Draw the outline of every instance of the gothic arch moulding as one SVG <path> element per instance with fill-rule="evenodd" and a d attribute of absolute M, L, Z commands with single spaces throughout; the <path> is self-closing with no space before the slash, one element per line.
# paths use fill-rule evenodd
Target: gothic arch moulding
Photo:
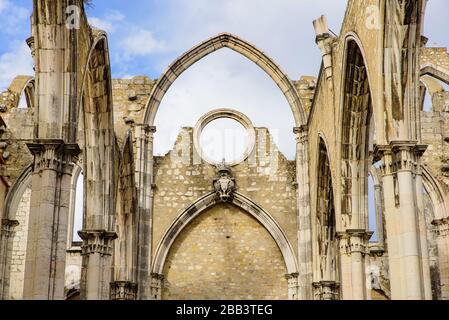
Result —
<path fill-rule="evenodd" d="M 198 216 L 207 209 L 221 202 L 216 198 L 216 193 L 212 192 L 205 195 L 199 199 L 180 214 L 165 233 L 162 239 L 158 244 L 154 260 L 152 266 L 152 273 L 162 275 L 166 258 L 170 250 L 172 245 L 178 236 L 185 227 Z M 298 271 L 295 254 L 293 253 L 293 249 L 285 234 L 281 228 L 271 215 L 251 200 L 240 193 L 235 192 L 231 203 L 247 212 L 263 225 L 273 238 L 280 250 L 284 258 L 288 274 L 296 274 Z"/>
<path fill-rule="evenodd" d="M 163 98 L 166 93 L 175 80 L 186 70 L 195 63 L 211 53 L 223 48 L 228 48 L 242 55 L 255 63 L 270 76 L 282 91 L 292 110 L 296 125 L 299 126 L 306 124 L 307 120 L 307 116 L 300 100 L 298 92 L 290 79 L 273 60 L 253 45 L 229 33 L 222 33 L 194 47 L 173 62 L 159 79 L 153 88 L 146 106 L 144 123 L 153 126 L 158 109 Z"/>
<path fill-rule="evenodd" d="M 83 74 L 83 80 L 77 110 L 72 110 L 71 118 L 76 119 L 77 112 L 82 111 L 81 124 L 74 121 L 75 125 L 70 134 L 71 140 L 75 141 L 80 132 L 82 136 L 83 163 L 84 183 L 86 192 L 85 205 L 87 214 L 84 218 L 87 227 L 101 229 L 107 228 L 111 230 L 114 224 L 109 217 L 115 210 L 115 200 L 116 188 L 115 169 L 112 162 L 116 149 L 113 120 L 111 71 L 107 35 L 103 32 L 98 32 L 91 46 Z"/>
<path fill-rule="evenodd" d="M 341 198 L 341 222 L 343 228 L 367 228 L 367 202 L 364 196 L 367 192 L 367 181 L 369 169 L 369 145 L 372 116 L 374 112 L 369 74 L 366 62 L 360 42 L 353 33 L 346 36 L 345 53 L 345 58 L 343 66 L 341 107 L 340 116 L 340 150 L 342 183 Z"/>

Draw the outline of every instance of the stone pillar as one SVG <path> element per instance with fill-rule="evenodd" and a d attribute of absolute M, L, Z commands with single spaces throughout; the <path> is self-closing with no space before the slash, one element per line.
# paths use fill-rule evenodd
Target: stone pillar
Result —
<path fill-rule="evenodd" d="M 155 273 L 152 273 L 151 276 L 151 300 L 161 300 L 162 298 L 163 285 L 165 277 L 164 275 Z"/>
<path fill-rule="evenodd" d="M 78 232 L 79 235 L 83 241 L 82 250 L 83 261 L 81 275 L 81 295 L 82 299 L 91 300 L 106 300 L 110 298 L 110 281 L 111 283 L 113 240 L 117 239 L 117 234 L 114 232 L 109 232 L 105 230 L 83 230 Z"/>
<path fill-rule="evenodd" d="M 137 284 L 127 281 L 116 281 L 111 283 L 110 294 L 110 299 L 113 300 L 136 300 L 137 294 Z"/>
<path fill-rule="evenodd" d="M 378 241 L 377 241 L 379 246 L 379 250 L 384 250 L 385 245 L 384 226 L 383 216 L 384 208 L 383 203 L 382 186 L 379 184 L 375 184 L 374 187 L 375 211 L 376 209 L 376 229 Z"/>
<path fill-rule="evenodd" d="M 449 300 L 449 218 L 446 218 L 433 221 L 433 225 L 436 227 L 437 241 L 439 260 L 440 283 L 441 285 L 441 298 L 444 300 Z"/>
<path fill-rule="evenodd" d="M 19 222 L 15 220 L 3 219 L 1 220 L 0 239 L 0 300 L 5 300 L 9 298 L 9 281 L 11 249 L 11 240 L 14 236 L 14 228 L 19 225 Z"/>
<path fill-rule="evenodd" d="M 391 293 L 392 299 L 401 300 L 411 299 L 420 300 L 429 296 L 430 279 L 428 257 L 426 239 L 424 231 L 425 223 L 420 221 L 419 215 L 423 215 L 422 211 L 422 198 L 417 194 L 422 192 L 422 179 L 419 172 L 419 160 L 426 147 L 413 142 L 393 141 L 389 145 L 376 147 L 376 152 L 382 159 L 382 170 L 385 205 L 385 212 L 391 287 Z"/>
<path fill-rule="evenodd" d="M 423 191 L 424 190 L 421 165 L 418 161 L 415 171 L 415 191 L 417 200 L 416 202 L 418 215 L 419 243 L 421 251 L 421 259 L 423 276 L 424 292 L 424 300 L 432 300 L 431 274 L 430 273 L 430 262 L 428 245 L 427 240 L 427 228 L 424 210 L 424 206 Z"/>
<path fill-rule="evenodd" d="M 64 299 L 64 284 L 68 218 L 71 178 L 73 167 L 73 158 L 79 154 L 80 150 L 77 144 L 65 144 L 62 140 L 51 139 L 47 140 L 39 140 L 35 143 L 28 144 L 28 148 L 34 155 L 34 169 L 32 177 L 32 188 L 26 258 L 25 265 L 24 288 L 24 300 L 43 300 Z"/>
<path fill-rule="evenodd" d="M 309 174 L 308 141 L 308 130 L 307 126 L 302 126 L 293 129 L 296 136 L 297 147 L 296 154 L 296 172 L 297 194 L 298 226 L 298 256 L 299 276 L 298 280 L 299 284 L 299 300 L 313 300 L 313 288 L 312 284 L 313 280 L 312 257 L 312 238 L 311 223 L 310 200 Z"/>
<path fill-rule="evenodd" d="M 298 300 L 299 298 L 299 294 L 298 296 L 299 290 L 299 285 L 298 278 L 299 274 L 298 273 L 294 273 L 292 274 L 287 274 L 286 277 L 288 284 L 288 296 L 289 300 Z"/>
<path fill-rule="evenodd" d="M 153 196 L 153 136 L 156 131 L 155 126 L 141 125 L 136 125 L 137 150 L 136 169 L 136 179 L 138 199 L 138 216 L 137 221 L 138 225 L 137 254 L 137 264 L 136 268 L 137 272 L 138 298 L 140 300 L 152 299 L 153 295 L 150 287 L 153 285 L 149 283 L 152 253 L 152 235 L 152 218 Z"/>
<path fill-rule="evenodd" d="M 337 236 L 339 240 L 341 270 L 342 300 L 367 300 L 365 260 L 365 256 L 368 252 L 368 241 L 371 234 L 365 230 L 349 229 L 344 232 L 340 232 Z"/>
<path fill-rule="evenodd" d="M 339 285 L 337 282 L 333 281 L 319 281 L 321 282 L 313 283 L 313 285 L 315 289 L 315 296 L 316 300 L 339 300 Z"/>

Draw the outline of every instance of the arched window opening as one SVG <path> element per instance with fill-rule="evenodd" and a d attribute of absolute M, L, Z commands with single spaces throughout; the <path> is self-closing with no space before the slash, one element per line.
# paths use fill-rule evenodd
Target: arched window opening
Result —
<path fill-rule="evenodd" d="M 425 90 L 425 93 L 422 107 L 422 111 L 427 112 L 432 112 L 433 110 L 432 98 L 428 90 Z"/>
<path fill-rule="evenodd" d="M 18 106 L 19 109 L 27 109 L 29 104 L 28 103 L 28 98 L 26 93 L 24 89 L 21 94 Z"/>
<path fill-rule="evenodd" d="M 82 230 L 83 226 L 83 210 L 84 204 L 83 205 L 84 194 L 84 180 L 83 173 L 80 173 L 77 179 L 76 184 L 75 194 L 74 209 L 73 228 L 72 239 L 71 239 L 73 244 L 79 243 L 83 240 L 78 236 L 78 231 Z"/>
<path fill-rule="evenodd" d="M 368 178 L 368 219 L 369 231 L 374 233 L 370 239 L 370 242 L 378 242 L 379 239 L 378 234 L 377 214 L 376 203 L 375 187 L 373 177 L 372 179 L 371 174 Z"/>
<path fill-rule="evenodd" d="M 267 127 L 280 151 L 289 159 L 294 159 L 296 150 L 295 136 L 291 133 L 295 123 L 291 108 L 282 92 L 272 79 L 254 63 L 243 56 L 227 48 L 223 48 L 203 58 L 190 67 L 179 76 L 167 92 L 162 101 L 157 113 L 155 125 L 158 129 L 154 139 L 154 154 L 158 155 L 165 154 L 172 148 L 178 136 L 181 127 L 193 127 L 201 116 L 212 110 L 220 108 L 231 108 L 246 114 L 256 126 Z"/>

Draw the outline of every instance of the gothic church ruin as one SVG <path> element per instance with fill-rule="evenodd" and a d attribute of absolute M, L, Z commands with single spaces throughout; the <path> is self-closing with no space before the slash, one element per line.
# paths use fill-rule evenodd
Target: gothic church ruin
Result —
<path fill-rule="evenodd" d="M 339 36 L 329 31 L 324 15 L 313 22 L 322 63 L 320 73 L 291 80 L 265 52 L 236 35 L 223 32 L 191 48 L 173 62 L 157 80 L 140 75 L 131 79 L 112 79 L 107 34 L 89 26 L 82 0 L 34 0 L 28 43 L 35 67 L 35 75 L 18 75 L 5 92 L 0 93 L 0 193 L 1 215 L 0 252 L 0 299 L 91 299 L 108 300 L 191 299 L 259 299 L 326 300 L 449 299 L 449 91 L 449 55 L 446 48 L 429 47 L 423 32 L 426 0 L 349 0 Z M 195 62 L 224 47 L 232 50 L 258 65 L 279 87 L 290 107 L 295 126 L 291 129 L 296 141 L 296 158 L 290 161 L 281 153 L 268 129 L 256 126 L 246 115 L 232 108 L 216 109 L 204 115 L 194 127 L 183 127 L 170 153 L 158 157 L 153 151 L 155 120 L 162 100 L 174 81 Z M 224 118 L 233 119 L 244 127 L 249 139 L 243 156 L 232 163 L 210 160 L 198 142 L 202 129 L 211 121 Z M 81 176 L 84 189 L 82 227 L 75 228 L 76 185 Z M 374 183 L 375 217 L 368 216 L 368 179 Z M 67 25 L 74 5 L 81 10 L 75 27 Z M 425 94 L 431 95 L 432 110 L 423 110 Z M 375 230 L 368 228 L 374 218 Z M 82 241 L 72 241 L 77 233 Z"/>

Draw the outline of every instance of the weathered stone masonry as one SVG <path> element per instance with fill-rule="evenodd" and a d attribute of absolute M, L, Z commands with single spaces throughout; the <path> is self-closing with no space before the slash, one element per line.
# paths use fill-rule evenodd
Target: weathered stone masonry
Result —
<path fill-rule="evenodd" d="M 7 91 L 0 93 L 0 299 L 98 299 L 103 300 L 168 299 L 449 299 L 449 94 L 443 84 L 449 85 L 449 55 L 446 48 L 429 48 L 422 31 L 426 0 L 349 0 L 340 35 L 332 34 L 323 15 L 314 21 L 317 51 L 323 58 L 320 74 L 291 80 L 274 60 L 257 47 L 230 33 L 221 33 L 188 50 L 171 64 L 157 80 L 140 75 L 129 79 L 112 79 L 107 33 L 90 28 L 82 0 L 33 1 L 30 37 L 26 40 L 35 64 L 35 75 L 15 77 Z M 198 126 L 181 128 L 173 149 L 164 156 L 154 156 L 153 147 L 157 110 L 173 82 L 195 62 L 222 48 L 228 48 L 257 64 L 279 87 L 290 107 L 295 124 L 292 133 L 296 139 L 296 158 L 290 161 L 278 150 L 267 128 L 261 128 L 233 109 L 212 110 L 213 117 L 227 117 L 240 121 L 255 140 L 238 163 L 213 163 L 202 155 L 195 142 Z M 83 172 L 83 230 L 74 230 L 76 177 Z M 69 4 L 82 8 L 78 28 L 67 27 Z M 373 179 L 376 212 L 372 216 L 368 209 L 368 177 Z M 432 110 L 423 109 L 426 93 L 430 96 Z M 369 219 L 376 219 L 376 230 L 369 229 Z M 83 242 L 72 242 L 74 232 L 79 234 Z M 369 240 L 375 230 L 378 241 Z M 375 11 L 379 19 L 369 19 Z"/>

